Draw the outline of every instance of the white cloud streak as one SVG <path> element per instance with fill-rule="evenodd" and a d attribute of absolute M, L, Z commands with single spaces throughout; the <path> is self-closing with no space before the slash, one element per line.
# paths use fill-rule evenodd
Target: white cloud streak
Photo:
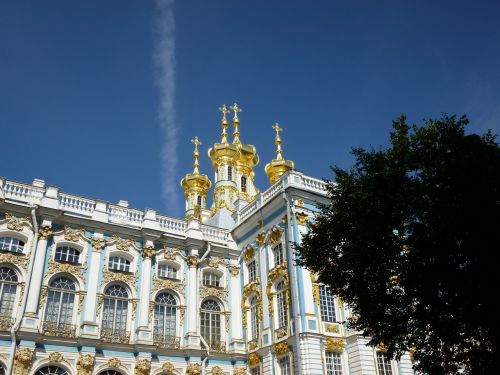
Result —
<path fill-rule="evenodd" d="M 154 59 L 156 71 L 155 82 L 159 92 L 159 97 L 158 120 L 162 132 L 163 140 L 161 152 L 162 172 L 162 195 L 167 209 L 175 215 L 180 208 L 178 196 L 179 190 L 177 171 L 178 169 L 178 160 L 177 151 L 179 135 L 179 129 L 176 123 L 175 106 L 175 23 L 173 7 L 174 5 L 174 0 L 157 0 L 156 4 L 158 12 L 156 28 L 156 46 L 154 55 Z"/>

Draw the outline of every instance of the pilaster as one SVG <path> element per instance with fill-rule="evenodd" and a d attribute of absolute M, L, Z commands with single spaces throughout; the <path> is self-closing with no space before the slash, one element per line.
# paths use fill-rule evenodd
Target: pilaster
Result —
<path fill-rule="evenodd" d="M 151 281 L 152 259 L 155 253 L 154 244 L 151 240 L 146 240 L 142 250 L 142 259 L 143 257 L 141 273 L 141 286 L 139 308 L 140 313 L 139 318 L 139 325 L 137 329 L 137 333 L 138 343 L 143 344 L 152 344 L 152 338 L 151 331 L 149 327 L 149 310 L 151 287 Z"/>

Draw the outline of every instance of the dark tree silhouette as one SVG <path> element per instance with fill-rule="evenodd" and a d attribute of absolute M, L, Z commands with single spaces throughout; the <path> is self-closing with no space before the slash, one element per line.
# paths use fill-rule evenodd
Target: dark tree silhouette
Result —
<path fill-rule="evenodd" d="M 352 149 L 357 162 L 350 171 L 332 166 L 336 179 L 326 185 L 332 204 L 321 207 L 321 213 L 310 226 L 301 246 L 296 247 L 302 265 L 318 274 L 320 282 L 330 285 L 333 291 L 349 305 L 354 317 L 347 324 L 371 338 L 370 345 L 384 343 L 389 356 L 399 358 L 405 351 L 412 353 L 415 369 L 430 374 L 455 373 L 460 370 L 470 374 L 493 374 L 499 371 L 499 327 L 500 315 L 498 306 L 500 268 L 495 256 L 500 250 L 500 149 L 490 131 L 484 135 L 466 134 L 467 117 L 444 116 L 440 120 L 426 120 L 425 126 L 407 125 L 404 115 L 394 121 L 389 148 L 380 150 Z"/>

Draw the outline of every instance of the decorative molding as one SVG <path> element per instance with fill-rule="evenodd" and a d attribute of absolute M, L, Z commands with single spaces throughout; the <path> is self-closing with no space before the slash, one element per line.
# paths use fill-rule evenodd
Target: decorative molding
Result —
<path fill-rule="evenodd" d="M 274 314 L 273 296 L 276 294 L 271 291 L 273 285 L 278 278 L 282 277 L 285 281 L 285 285 L 288 289 L 289 281 L 289 277 L 287 269 L 287 263 L 286 261 L 272 269 L 269 273 L 268 278 L 268 282 L 267 286 L 266 291 L 268 297 L 269 305 L 269 314 L 272 315 Z M 287 304 L 289 304 L 289 290 L 287 290 Z"/>
<path fill-rule="evenodd" d="M 42 226 L 39 230 L 39 239 L 42 240 L 48 240 L 48 239 L 53 233 L 51 226 L 49 226 L 45 225 L 47 226 Z"/>
<path fill-rule="evenodd" d="M 377 350 L 385 352 L 387 351 L 387 348 L 385 344 L 381 342 L 382 343 L 377 344 L 376 347 Z"/>
<path fill-rule="evenodd" d="M 101 238 L 97 238 L 94 236 L 91 241 L 92 247 L 95 251 L 100 252 L 101 252 L 104 247 L 106 246 L 106 242 L 105 240 Z"/>
<path fill-rule="evenodd" d="M 224 264 L 224 260 L 220 257 L 210 257 L 209 259 L 208 257 L 207 263 L 209 267 L 216 268 L 216 269 L 220 266 L 218 265 Z"/>
<path fill-rule="evenodd" d="M 151 367 L 151 361 L 148 359 L 140 359 L 136 361 L 134 371 L 135 375 L 148 375 L 150 371 Z"/>
<path fill-rule="evenodd" d="M 227 300 L 228 290 L 224 288 L 220 288 L 211 286 L 204 285 L 200 285 L 199 294 L 200 292 L 200 298 L 203 299 L 210 296 L 214 296 L 224 301 L 226 301 Z"/>
<path fill-rule="evenodd" d="M 0 262 L 3 263 L 11 263 L 21 268 L 26 272 L 28 267 L 29 259 L 27 255 L 23 254 L 8 252 L 0 252 Z"/>
<path fill-rule="evenodd" d="M 117 271 L 112 271 L 108 269 L 106 263 L 103 266 L 103 273 L 101 283 L 101 287 L 106 284 L 113 281 L 117 281 L 122 282 L 128 285 L 137 289 L 138 278 L 137 271 L 134 273 L 129 273 Z"/>
<path fill-rule="evenodd" d="M 328 324 L 327 327 L 327 332 L 334 333 L 339 333 L 339 326 L 336 324 Z"/>
<path fill-rule="evenodd" d="M 82 238 L 86 240 L 85 231 L 83 228 L 78 229 L 74 229 L 68 226 L 64 226 L 64 240 L 78 243 L 81 237 Z"/>
<path fill-rule="evenodd" d="M 248 356 L 248 362 L 249 366 L 255 366 L 259 364 L 261 360 L 260 356 L 257 353 L 253 352 L 255 353 L 250 353 Z"/>
<path fill-rule="evenodd" d="M 319 286 L 317 283 L 313 283 L 312 286 L 312 290 L 313 298 L 317 305 L 319 306 L 321 305 L 320 298 L 320 293 Z"/>
<path fill-rule="evenodd" d="M 228 269 L 231 274 L 233 277 L 237 277 L 239 275 L 240 269 L 239 267 L 235 266 L 229 266 Z"/>
<path fill-rule="evenodd" d="M 157 277 L 156 272 L 153 277 L 153 288 L 152 292 L 164 289 L 171 289 L 184 296 L 184 284 L 180 281 L 175 280 L 171 279 L 166 279 Z"/>
<path fill-rule="evenodd" d="M 244 259 L 247 263 L 248 262 L 254 258 L 255 253 L 255 249 L 252 245 L 248 245 L 243 255 L 244 255 Z"/>
<path fill-rule="evenodd" d="M 61 363 L 64 359 L 61 353 L 57 352 L 54 352 L 50 353 L 48 358 L 50 362 Z"/>
<path fill-rule="evenodd" d="M 262 247 L 266 242 L 266 232 L 262 232 L 258 234 L 257 233 L 256 239 L 257 244 L 258 242 L 259 247 Z"/>
<path fill-rule="evenodd" d="M 87 270 L 87 264 L 86 262 L 82 264 L 76 263 L 65 263 L 56 261 L 51 257 L 49 257 L 48 264 L 48 270 L 46 274 L 45 280 L 47 281 L 49 277 L 57 273 L 61 273 L 62 272 L 70 274 L 79 277 L 81 281 L 85 280 L 85 274 Z"/>
<path fill-rule="evenodd" d="M 84 354 L 86 355 L 81 355 L 78 359 L 76 363 L 77 371 L 77 375 L 91 375 L 95 364 L 95 357 L 89 354 Z"/>
<path fill-rule="evenodd" d="M 169 260 L 176 261 L 178 255 L 182 257 L 182 255 L 178 248 L 168 248 L 167 250 L 166 248 L 163 254 L 164 259 Z"/>
<path fill-rule="evenodd" d="M 17 349 L 14 357 L 14 366 L 13 373 L 16 375 L 26 375 L 31 367 L 34 354 L 34 350 L 27 348 L 22 349 Z"/>
<path fill-rule="evenodd" d="M 247 371 L 245 367 L 238 367 L 240 368 L 235 368 L 233 372 L 233 375 L 247 375 Z"/>
<path fill-rule="evenodd" d="M 223 375 L 223 370 L 218 366 L 213 366 L 211 370 L 211 374 L 214 375 Z"/>
<path fill-rule="evenodd" d="M 142 249 L 142 255 L 143 259 L 152 259 L 154 256 L 156 252 L 154 247 L 152 246 L 144 246 Z"/>
<path fill-rule="evenodd" d="M 308 220 L 308 215 L 302 212 L 296 212 L 296 218 L 299 225 L 306 225 Z"/>
<path fill-rule="evenodd" d="M 163 371 L 168 373 L 169 372 L 174 372 L 175 370 L 175 366 L 170 362 L 165 362 L 161 367 Z"/>
<path fill-rule="evenodd" d="M 277 356 L 281 356 L 287 354 L 289 351 L 289 347 L 287 342 L 286 341 L 282 341 L 275 344 L 274 345 L 274 349 L 275 353 Z"/>
<path fill-rule="evenodd" d="M 246 303 L 248 299 L 252 294 L 256 294 L 257 298 L 258 310 L 258 319 L 262 321 L 263 313 L 262 298 L 262 294 L 260 284 L 258 281 L 254 281 L 244 286 L 242 297 L 241 305 L 243 314 L 242 318 L 243 322 L 242 323 L 245 328 L 247 325 L 247 312 L 249 308 Z"/>
<path fill-rule="evenodd" d="M 201 367 L 199 363 L 192 363 L 194 364 L 189 364 L 186 370 L 186 375 L 200 375 L 201 373 Z"/>
<path fill-rule="evenodd" d="M 24 225 L 30 225 L 31 222 L 29 217 L 18 218 L 7 211 L 5 214 L 5 218 L 7 221 L 7 228 L 14 231 L 21 232 L 23 229 Z"/>
<path fill-rule="evenodd" d="M 304 207 L 304 201 L 300 198 L 299 197 L 296 201 L 296 206 L 300 207 Z"/>
<path fill-rule="evenodd" d="M 270 233 L 269 239 L 271 244 L 274 245 L 275 245 L 280 242 L 282 237 L 282 233 L 283 233 L 281 229 L 277 227 L 273 227 Z"/>
<path fill-rule="evenodd" d="M 342 352 L 344 350 L 345 346 L 345 342 L 343 339 L 339 338 L 334 338 L 330 337 L 325 340 L 325 347 L 327 350 L 336 351 Z"/>
<path fill-rule="evenodd" d="M 122 363 L 121 362 L 118 358 L 115 357 L 108 360 L 108 367 L 113 368 L 117 368 L 121 367 Z"/>

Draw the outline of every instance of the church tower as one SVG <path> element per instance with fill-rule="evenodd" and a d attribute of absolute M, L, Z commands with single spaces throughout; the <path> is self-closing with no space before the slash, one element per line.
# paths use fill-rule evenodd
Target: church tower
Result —
<path fill-rule="evenodd" d="M 186 174 L 184 178 L 181 181 L 181 185 L 185 192 L 186 206 L 186 219 L 194 218 L 205 221 L 208 216 L 205 209 L 206 205 L 207 191 L 211 188 L 211 183 L 207 175 L 199 173 L 199 153 L 198 146 L 202 144 L 197 137 L 190 141 L 194 144 L 195 148 L 193 152 L 194 163 L 193 164 L 193 172 Z"/>
<path fill-rule="evenodd" d="M 284 130 L 278 125 L 280 124 L 276 123 L 271 127 L 275 130 L 276 134 L 275 138 L 276 152 L 276 159 L 274 159 L 269 163 L 265 167 L 265 172 L 269 180 L 271 186 L 286 172 L 291 170 L 295 170 L 294 162 L 290 160 L 283 159 L 282 153 L 283 153 L 281 145 L 282 145 L 282 141 L 280 137 L 280 132 Z"/>
<path fill-rule="evenodd" d="M 254 175 L 253 168 L 258 164 L 259 160 L 255 146 L 241 143 L 239 130 L 240 122 L 238 114 L 242 111 L 236 103 L 230 107 L 234 114 L 232 124 L 234 129 L 233 134 L 233 141 L 229 144 L 227 131 L 228 123 L 226 116 L 229 112 L 225 105 L 218 109 L 222 112 L 221 126 L 222 130 L 220 143 L 216 143 L 209 149 L 208 154 L 212 162 L 215 174 L 215 182 L 213 194 L 213 201 L 211 209 L 213 216 L 210 222 L 213 225 L 219 225 L 225 227 L 229 227 L 234 223 L 231 214 L 253 200 L 258 191 L 254 184 Z"/>

